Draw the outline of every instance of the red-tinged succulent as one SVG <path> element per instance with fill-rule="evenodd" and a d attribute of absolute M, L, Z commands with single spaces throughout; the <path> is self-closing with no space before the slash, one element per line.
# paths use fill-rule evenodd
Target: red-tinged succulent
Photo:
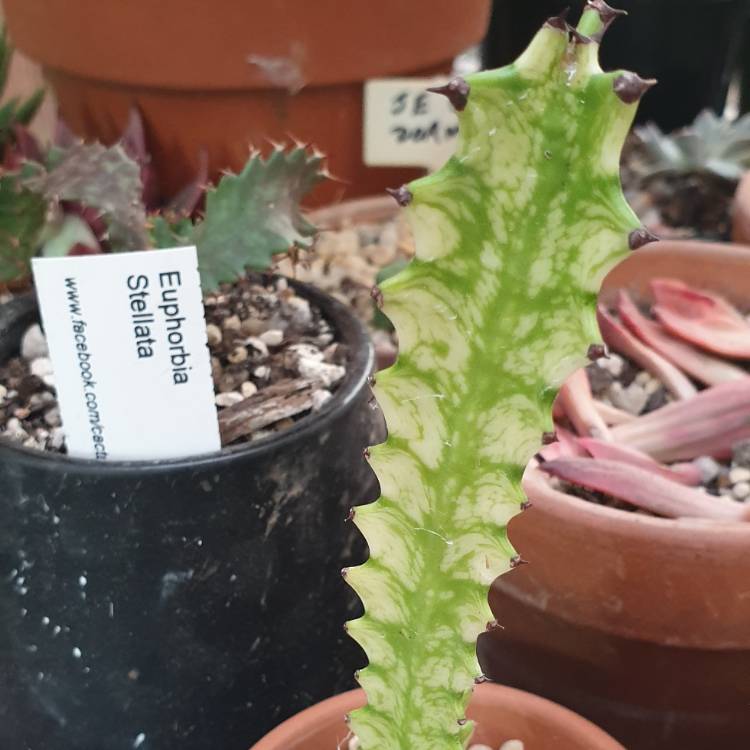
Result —
<path fill-rule="evenodd" d="M 653 349 L 645 345 L 621 325 L 619 321 L 607 311 L 603 305 L 599 305 L 597 309 L 597 317 L 601 333 L 606 344 L 614 350 L 626 356 L 649 372 L 661 381 L 673 395 L 680 399 L 689 398 L 698 392 L 689 378 L 668 360 Z"/>
<path fill-rule="evenodd" d="M 592 457 L 596 459 L 612 460 L 638 467 L 656 474 L 672 481 L 691 486 L 701 485 L 702 478 L 700 470 L 692 464 L 681 464 L 669 467 L 659 463 L 647 454 L 633 448 L 588 437 L 575 438 L 579 446 Z"/>
<path fill-rule="evenodd" d="M 657 322 L 646 317 L 638 308 L 625 290 L 621 290 L 618 297 L 617 311 L 621 319 L 630 330 L 642 341 L 693 378 L 707 385 L 713 385 L 748 378 L 748 372 L 730 363 L 701 351 L 681 340 L 675 339 Z"/>
<path fill-rule="evenodd" d="M 666 478 L 652 471 L 625 462 L 604 459 L 562 458 L 541 462 L 540 469 L 549 475 L 625 501 L 640 508 L 663 517 L 694 517 L 730 521 L 750 521 L 750 508 L 727 498 L 712 496 L 700 489 L 689 487 Z"/>
<path fill-rule="evenodd" d="M 707 351 L 726 357 L 738 359 L 750 359 L 750 325 L 738 310 L 717 294 L 694 289 L 679 281 L 671 279 L 659 279 L 651 281 L 651 289 L 656 301 L 653 310 L 656 317 L 669 332 Z"/>
<path fill-rule="evenodd" d="M 596 408 L 588 379 L 585 370 L 580 369 L 572 374 L 561 387 L 557 399 L 559 407 L 580 434 L 594 436 L 604 440 L 611 440 L 610 431 L 605 421 L 601 416 Z"/>
<path fill-rule="evenodd" d="M 711 456 L 722 459 L 731 456 L 732 448 L 735 443 L 750 438 L 750 377 L 742 380 L 711 387 L 704 390 L 691 399 L 670 404 L 626 424 L 620 425 L 611 429 L 613 440 L 646 453 L 659 461 L 691 460 L 701 456 Z"/>
<path fill-rule="evenodd" d="M 602 336 L 610 351 L 627 359 L 603 367 L 611 373 L 599 384 L 626 371 L 619 387 L 633 378 L 631 364 L 640 367 L 653 377 L 640 380 L 640 392 L 660 396 L 654 401 L 629 401 L 630 413 L 612 405 L 607 398 L 618 399 L 619 390 L 600 385 L 594 398 L 585 371 L 581 370 L 565 384 L 553 409 L 556 441 L 542 449 L 537 457 L 542 466 L 530 465 L 525 481 L 529 493 L 540 492 L 545 473 L 565 482 L 558 489 L 586 488 L 585 498 L 592 499 L 591 490 L 602 493 L 601 502 L 618 500 L 658 515 L 673 517 L 696 516 L 717 519 L 750 520 L 750 511 L 744 513 L 739 492 L 730 500 L 731 472 L 716 461 L 727 461 L 742 442 L 750 439 L 750 370 L 698 347 L 722 339 L 725 357 L 728 339 L 735 345 L 749 326 L 739 311 L 715 294 L 694 289 L 680 281 L 659 278 L 650 285 L 656 303 L 646 312 L 638 307 L 625 289 L 618 292 L 614 311 L 600 304 L 597 313 Z M 660 306 L 673 314 L 679 325 L 667 326 L 658 321 Z M 607 425 L 604 432 L 592 412 Z M 564 425 L 572 425 L 578 435 L 568 432 Z"/>

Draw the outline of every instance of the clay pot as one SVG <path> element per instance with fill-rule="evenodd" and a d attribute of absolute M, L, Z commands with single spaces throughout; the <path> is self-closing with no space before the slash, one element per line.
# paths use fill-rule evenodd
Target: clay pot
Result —
<path fill-rule="evenodd" d="M 368 194 L 416 177 L 419 170 L 367 169 L 362 162 L 362 82 L 373 77 L 446 73 L 457 53 L 482 39 L 489 15 L 489 0 L 410 0 L 407 4 L 398 0 L 352 0 L 344 5 L 337 0 L 158 0 L 115 0 L 105 3 L 94 0 L 4 0 L 8 28 L 17 46 L 42 64 L 59 100 L 60 114 L 78 134 L 114 141 L 124 127 L 131 105 L 137 105 L 144 114 L 152 155 L 166 195 L 173 194 L 196 173 L 200 149 L 207 148 L 213 177 L 223 168 L 239 169 L 247 158 L 248 144 L 265 149 L 271 141 L 288 141 L 293 137 L 315 145 L 330 157 L 330 171 L 340 180 L 315 194 L 320 204 L 347 195 Z"/>
<path fill-rule="evenodd" d="M 522 739 L 525 750 L 625 750 L 601 730 L 568 710 L 533 695 L 499 685 L 481 684 L 475 689 L 467 715 L 479 724 L 471 741 L 497 747 L 509 739 Z M 347 713 L 365 704 L 364 691 L 354 690 L 327 700 L 309 708 L 283 723 L 250 749 L 253 750 L 333 750 L 346 747 L 345 739 L 350 735 L 344 719 Z"/>
<path fill-rule="evenodd" d="M 533 507 L 510 522 L 510 538 L 522 557 L 529 562 L 497 580 L 490 595 L 492 610 L 503 627 L 480 639 L 480 661 L 488 676 L 556 700 L 599 724 L 632 750 L 691 750 L 715 746 L 727 750 L 747 750 L 750 728 L 750 524 L 661 519 L 605 507 L 557 492 L 540 480 L 527 489 Z M 746 310 L 750 299 L 750 249 L 737 246 L 691 242 L 662 242 L 637 250 L 607 277 L 602 295 L 607 298 L 623 286 L 644 298 L 649 278 L 666 275 L 718 291 Z"/>

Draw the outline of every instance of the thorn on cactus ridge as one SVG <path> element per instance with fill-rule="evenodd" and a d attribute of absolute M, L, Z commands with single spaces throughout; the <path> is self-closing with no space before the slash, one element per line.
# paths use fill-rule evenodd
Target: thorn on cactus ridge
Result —
<path fill-rule="evenodd" d="M 643 79 L 635 73 L 627 72 L 615 77 L 613 84 L 613 89 L 616 95 L 626 104 L 632 104 L 640 100 L 645 93 L 658 82 L 654 79 Z"/>
<path fill-rule="evenodd" d="M 640 227 L 630 232 L 628 239 L 628 243 L 631 250 L 635 250 L 649 243 L 659 240 L 659 237 L 654 234 L 644 227 Z"/>
<path fill-rule="evenodd" d="M 408 206 L 411 202 L 413 196 L 407 186 L 404 185 L 398 188 L 386 188 L 386 191 L 395 199 L 399 206 L 404 207 Z"/>
<path fill-rule="evenodd" d="M 546 431 L 542 433 L 542 445 L 548 445 L 556 441 L 557 436 L 555 431 Z"/>
<path fill-rule="evenodd" d="M 378 309 L 382 310 L 384 301 L 383 294 L 379 287 L 376 285 L 371 288 L 370 295 Z"/>
<path fill-rule="evenodd" d="M 629 15 L 626 10 L 611 7 L 603 0 L 587 0 L 587 7 L 597 11 L 599 14 L 601 20 L 604 24 L 608 24 L 615 20 L 618 17 Z"/>
<path fill-rule="evenodd" d="M 348 574 L 348 567 L 347 569 L 346 567 L 341 569 L 341 575 L 345 580 Z"/>
<path fill-rule="evenodd" d="M 470 91 L 470 87 L 466 80 L 459 76 L 454 78 L 445 85 L 436 87 L 428 88 L 427 91 L 439 94 L 446 96 L 453 106 L 459 112 L 465 109 Z"/>
<path fill-rule="evenodd" d="M 350 509 L 346 519 L 347 523 L 348 522 L 352 521 L 355 517 L 356 512 L 354 507 L 350 508 Z"/>
<path fill-rule="evenodd" d="M 365 460 L 369 460 L 371 455 L 370 452 L 369 448 L 364 448 L 362 454 Z"/>
<path fill-rule="evenodd" d="M 486 627 L 486 631 L 489 632 L 502 627 L 496 619 L 487 622 Z"/>
<path fill-rule="evenodd" d="M 621 16 L 627 15 L 627 11 L 610 7 L 604 0 L 587 0 L 587 9 L 592 9 L 598 12 L 603 27 L 590 38 L 599 43 L 602 39 L 605 33 L 614 20 Z"/>
<path fill-rule="evenodd" d="M 510 560 L 510 565 L 511 569 L 515 569 L 521 565 L 528 564 L 528 562 L 519 555 L 514 555 Z"/>
<path fill-rule="evenodd" d="M 521 511 L 522 510 L 523 511 L 527 510 L 532 507 L 533 507 L 533 505 L 530 501 L 526 500 L 520 504 Z"/>
<path fill-rule="evenodd" d="M 569 27 L 569 32 L 570 38 L 576 45 L 581 44 L 591 44 L 594 40 L 593 38 L 582 34 L 574 27 Z"/>
<path fill-rule="evenodd" d="M 587 351 L 587 358 L 593 362 L 597 360 L 608 356 L 608 351 L 606 345 L 600 344 L 591 344 Z"/>
<path fill-rule="evenodd" d="M 569 28 L 566 20 L 571 8 L 567 7 L 557 16 L 548 18 L 544 25 L 567 33 Z"/>
<path fill-rule="evenodd" d="M 546 459 L 542 454 L 541 452 L 534 454 L 534 458 L 539 464 L 543 464 L 546 460 Z"/>
<path fill-rule="evenodd" d="M 488 677 L 483 674 L 481 674 L 474 678 L 474 683 L 477 684 L 481 684 L 490 681 Z"/>

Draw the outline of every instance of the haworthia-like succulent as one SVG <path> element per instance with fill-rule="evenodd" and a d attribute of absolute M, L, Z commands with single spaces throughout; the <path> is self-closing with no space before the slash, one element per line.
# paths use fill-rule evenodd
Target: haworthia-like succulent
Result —
<path fill-rule="evenodd" d="M 348 624 L 348 631 L 366 650 L 370 663 L 357 677 L 368 694 L 368 705 L 351 715 L 351 726 L 365 750 L 453 750 L 463 747 L 472 730 L 464 711 L 479 670 L 474 642 L 492 618 L 487 601 L 488 585 L 516 561 L 505 528 L 524 500 L 520 482 L 524 466 L 541 445 L 543 432 L 551 429 L 551 403 L 563 378 L 582 363 L 589 344 L 599 340 L 594 301 L 604 275 L 630 250 L 651 239 L 623 198 L 619 178 L 619 156 L 638 101 L 649 84 L 629 72 L 603 73 L 597 61 L 600 36 L 617 13 L 600 0 L 590 0 L 576 30 L 559 18 L 549 20 L 515 64 L 454 81 L 442 90 L 458 109 L 460 136 L 457 152 L 440 171 L 394 192 L 404 206 L 415 236 L 416 258 L 407 268 L 381 286 L 383 309 L 398 331 L 401 352 L 397 364 L 377 377 L 375 393 L 387 420 L 389 439 L 371 450 L 369 459 L 378 477 L 382 495 L 376 503 L 357 508 L 354 520 L 369 542 L 370 560 L 345 574 L 365 604 L 366 615 Z"/>

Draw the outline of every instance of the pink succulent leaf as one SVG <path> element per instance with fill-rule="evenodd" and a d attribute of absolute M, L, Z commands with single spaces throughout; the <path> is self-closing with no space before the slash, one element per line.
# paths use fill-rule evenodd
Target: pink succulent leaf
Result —
<path fill-rule="evenodd" d="M 692 517 L 728 521 L 747 521 L 750 517 L 750 508 L 744 504 L 722 497 L 711 496 L 702 490 L 686 486 L 660 476 L 651 471 L 621 461 L 578 458 L 562 458 L 542 463 L 540 468 L 543 472 L 567 482 L 609 495 L 660 516 L 671 518 Z"/>
<path fill-rule="evenodd" d="M 613 427 L 611 433 L 614 441 L 645 453 L 661 462 L 688 461 L 703 455 L 721 459 L 731 456 L 732 446 L 737 442 L 750 438 L 750 378 L 706 388 L 690 400 L 675 402 L 638 418 L 632 422 Z"/>
<path fill-rule="evenodd" d="M 159 191 L 156 173 L 151 161 L 151 156 L 147 148 L 143 119 L 137 107 L 132 107 L 130 111 L 128 121 L 119 141 L 126 154 L 139 165 L 142 185 L 142 199 L 147 210 L 155 210 L 159 205 Z"/>
<path fill-rule="evenodd" d="M 638 418 L 637 416 L 613 406 L 595 399 L 595 407 L 598 413 L 608 426 L 612 426 L 631 422 Z"/>
<path fill-rule="evenodd" d="M 648 455 L 635 449 L 609 442 L 600 441 L 594 438 L 583 437 L 577 439 L 578 444 L 593 458 L 598 459 L 613 460 L 639 467 L 671 481 L 690 486 L 697 486 L 701 484 L 701 475 L 697 468 L 689 464 L 685 465 L 693 468 L 693 472 L 676 471 L 659 463 Z"/>
<path fill-rule="evenodd" d="M 650 285 L 656 301 L 653 310 L 656 317 L 669 332 L 703 349 L 725 357 L 740 359 L 750 359 L 750 325 L 738 310 L 717 294 L 697 290 L 679 281 L 671 279 L 654 279 Z"/>
<path fill-rule="evenodd" d="M 560 458 L 566 458 L 571 456 L 566 455 L 562 443 L 558 442 L 555 442 L 545 446 L 539 451 L 537 455 L 546 461 L 554 460 Z"/>
<path fill-rule="evenodd" d="M 690 398 L 696 394 L 697 390 L 689 378 L 670 362 L 646 344 L 641 342 L 600 304 L 597 308 L 597 316 L 600 330 L 606 344 L 613 350 L 627 357 L 645 369 L 664 384 L 667 389 L 675 396 L 681 399 Z"/>
<path fill-rule="evenodd" d="M 580 443 L 581 438 L 578 438 L 575 434 L 564 428 L 560 427 L 556 427 L 556 434 L 560 445 L 562 446 L 561 457 L 585 457 L 588 455 L 587 451 Z M 542 452 L 543 458 L 547 456 Z"/>
<path fill-rule="evenodd" d="M 625 326 L 642 341 L 690 376 L 707 385 L 714 385 L 737 380 L 748 379 L 748 373 L 740 367 L 705 353 L 680 340 L 675 339 L 658 324 L 643 315 L 625 290 L 620 290 L 618 298 L 617 311 Z"/>
<path fill-rule="evenodd" d="M 205 150 L 201 150 L 199 154 L 199 159 L 198 168 L 195 176 L 192 181 L 188 184 L 172 199 L 166 208 L 166 213 L 184 217 L 189 217 L 194 213 L 200 204 L 205 194 L 208 182 L 208 155 Z"/>
<path fill-rule="evenodd" d="M 588 435 L 601 438 L 603 440 L 612 440 L 611 435 L 606 423 L 597 410 L 585 369 L 578 369 L 565 382 L 560 389 L 557 399 L 564 413 L 580 435 Z"/>
<path fill-rule="evenodd" d="M 669 465 L 669 469 L 675 474 L 683 478 L 683 483 L 690 485 L 697 486 L 704 483 L 704 473 L 699 466 L 693 462 L 677 462 Z"/>

